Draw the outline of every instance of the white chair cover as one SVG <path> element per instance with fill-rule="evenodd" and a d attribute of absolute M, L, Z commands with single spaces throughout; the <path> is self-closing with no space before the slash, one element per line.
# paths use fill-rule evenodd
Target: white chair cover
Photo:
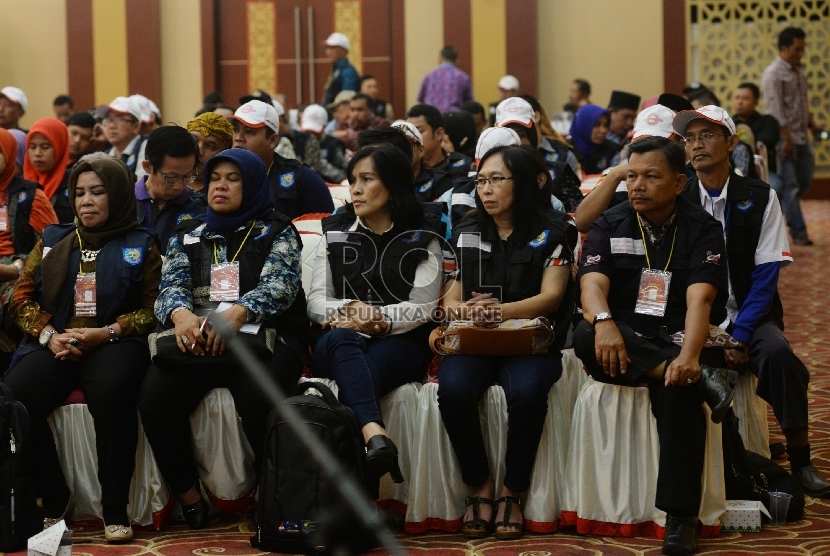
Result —
<path fill-rule="evenodd" d="M 336 210 L 351 201 L 350 191 L 348 185 L 329 185 L 329 190 L 333 200 L 335 209 Z"/>
<path fill-rule="evenodd" d="M 769 445 L 769 423 L 767 417 L 767 403 L 756 394 L 757 384 L 757 378 L 751 372 L 740 373 L 734 392 L 733 409 L 739 420 L 739 431 L 747 449 L 769 458 L 770 454 Z"/>
<path fill-rule="evenodd" d="M 306 292 L 310 291 L 312 281 L 312 277 L 318 246 L 322 239 L 322 234 L 321 221 L 317 220 L 296 222 L 302 243 L 301 260 L 301 277 L 303 289 Z M 312 229 L 316 226 L 317 230 Z"/>
<path fill-rule="evenodd" d="M 567 485 L 562 522 L 576 527 L 579 533 L 612 536 L 664 536 L 665 513 L 654 507 L 659 457 L 659 440 L 647 389 L 605 384 L 590 379 L 583 386 L 574 409 L 566 474 Z M 708 407 L 704 406 L 707 417 L 707 438 L 702 487 L 702 499 L 699 517 L 703 525 L 702 536 L 719 535 L 720 519 L 725 510 L 725 491 L 721 437 L 721 427 L 710 422 Z"/>

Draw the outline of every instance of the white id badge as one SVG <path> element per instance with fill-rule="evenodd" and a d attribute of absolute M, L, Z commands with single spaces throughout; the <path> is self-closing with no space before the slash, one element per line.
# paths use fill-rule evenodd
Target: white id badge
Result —
<path fill-rule="evenodd" d="M 0 209 L 0 232 L 4 232 L 9 230 L 9 224 L 8 207 L 3 205 Z"/>
<path fill-rule="evenodd" d="M 96 294 L 96 282 L 95 273 L 77 274 L 75 288 L 75 317 L 89 317 L 96 316 L 97 297 Z"/>
<path fill-rule="evenodd" d="M 656 270 L 643 269 L 640 282 L 637 300 L 634 311 L 637 313 L 652 316 L 663 317 L 666 309 L 671 278 L 672 273 Z"/>
<path fill-rule="evenodd" d="M 210 301 L 237 301 L 239 298 L 239 262 L 211 265 L 211 272 Z"/>

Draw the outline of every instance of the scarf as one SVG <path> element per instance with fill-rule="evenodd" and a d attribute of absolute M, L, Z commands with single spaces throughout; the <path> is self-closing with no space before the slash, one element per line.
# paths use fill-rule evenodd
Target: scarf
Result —
<path fill-rule="evenodd" d="M 36 182 L 41 185 L 47 197 L 51 199 L 63 181 L 68 164 L 69 150 L 69 138 L 67 126 L 55 118 L 48 117 L 37 120 L 29 131 L 26 142 L 26 149 L 27 153 L 24 163 L 24 177 L 28 180 Z M 41 133 L 52 146 L 55 153 L 55 164 L 52 169 L 44 173 L 37 171 L 31 163 L 28 155 L 28 151 L 31 140 L 35 133 Z"/>
<path fill-rule="evenodd" d="M 591 137 L 593 129 L 599 119 L 604 115 L 609 114 L 608 110 L 597 105 L 593 104 L 586 104 L 578 110 L 570 126 L 570 134 L 578 150 L 584 155 L 589 156 L 593 154 L 598 150 L 599 146 L 591 141 Z"/>
<path fill-rule="evenodd" d="M 218 138 L 229 148 L 233 146 L 233 128 L 226 118 L 218 114 L 211 112 L 201 114 L 187 123 L 186 128 L 188 132 L 197 131 L 206 137 L 213 135 Z"/>
<path fill-rule="evenodd" d="M 79 223 L 77 229 L 78 233 L 71 233 L 57 243 L 49 253 L 48 265 L 50 269 L 42 269 L 42 290 L 47 307 L 56 307 L 65 282 L 71 253 L 78 245 L 78 235 L 80 235 L 84 249 L 99 250 L 108 242 L 127 233 L 138 225 L 136 217 L 136 202 L 133 188 L 131 173 L 122 161 L 112 158 L 103 158 L 79 163 L 69 176 L 68 187 L 69 200 L 74 200 L 79 174 L 92 171 L 100 177 L 107 192 L 109 214 L 106 222 L 101 226 L 94 228 L 88 228 Z M 78 222 L 76 205 L 72 201 L 71 206 Z"/>
<path fill-rule="evenodd" d="M 18 148 L 17 149 L 17 155 L 16 159 L 17 171 L 22 175 L 26 150 L 26 132 L 18 129 L 12 129 L 7 131 L 12 134 L 16 140 Z"/>
<path fill-rule="evenodd" d="M 14 178 L 15 172 L 16 158 L 18 147 L 17 143 L 13 135 L 7 130 L 0 128 L 0 150 L 5 160 L 5 167 L 0 174 L 0 196 L 4 201 L 6 190 L 11 182 Z"/>
<path fill-rule="evenodd" d="M 271 197 L 270 186 L 266 168 L 262 160 L 256 155 L 243 149 L 234 148 L 223 151 L 206 161 L 204 171 L 204 190 L 207 194 L 208 200 L 208 206 L 206 214 L 203 218 L 207 223 L 207 229 L 226 236 L 250 220 L 266 216 L 274 210 L 274 204 Z M 223 162 L 230 162 L 237 166 L 242 179 L 242 201 L 240 207 L 231 213 L 223 213 L 215 212 L 211 206 L 209 185 L 212 172 L 216 165 Z"/>

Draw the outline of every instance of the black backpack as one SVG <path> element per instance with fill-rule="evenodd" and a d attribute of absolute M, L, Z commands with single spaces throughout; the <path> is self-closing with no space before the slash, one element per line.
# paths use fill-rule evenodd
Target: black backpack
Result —
<path fill-rule="evenodd" d="M 30 418 L 26 409 L 21 403 L 16 401 L 9 387 L 0 381 L 0 551 L 5 552 L 25 550 L 28 538 L 42 529 L 42 522 L 38 511 L 31 472 L 33 464 L 33 443 Z"/>
<path fill-rule="evenodd" d="M 753 500 L 762 502 L 766 508 L 770 509 L 770 491 L 788 492 L 792 496 L 787 513 L 787 522 L 797 521 L 802 518 L 805 504 L 805 497 L 798 482 L 782 467 L 770 459 L 746 449 L 738 427 L 739 421 L 731 408 L 726 414 L 722 424 L 722 435 L 726 496 L 727 500 Z"/>
<path fill-rule="evenodd" d="M 320 539 L 336 533 L 329 521 L 339 519 L 335 515 L 345 506 L 337 497 L 334 489 L 287 424 L 275 408 L 268 417 L 260 483 L 258 507 L 255 511 L 257 534 L 251 540 L 251 545 L 265 551 L 288 553 L 328 553 L 333 549 Z M 365 488 L 366 482 L 364 469 L 365 451 L 363 439 L 354 413 L 339 402 L 329 388 L 317 382 L 305 382 L 298 385 L 293 396 L 284 402 L 292 406 L 320 442 L 338 458 L 343 469 Z M 307 390 L 313 388 L 323 395 L 304 395 Z M 342 527 L 342 521 L 333 527 Z M 351 537 L 357 533 L 353 528 Z"/>

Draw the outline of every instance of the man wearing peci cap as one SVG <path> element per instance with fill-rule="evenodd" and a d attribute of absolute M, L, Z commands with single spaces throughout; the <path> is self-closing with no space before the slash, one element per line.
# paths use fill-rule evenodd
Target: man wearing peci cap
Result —
<path fill-rule="evenodd" d="M 459 110 L 464 103 L 473 100 L 472 87 L 470 77 L 455 65 L 459 56 L 457 50 L 451 46 L 444 46 L 439 55 L 439 67 L 425 75 L 421 84 L 417 97 L 419 103 L 435 106 L 439 111 L 444 112 Z"/>
<path fill-rule="evenodd" d="M 28 106 L 28 100 L 26 95 L 20 88 L 9 86 L 0 89 L 0 128 L 7 129 L 20 129 L 19 125 L 19 121 L 23 116 Z"/>
<path fill-rule="evenodd" d="M 490 104 L 488 109 L 489 113 L 490 125 L 492 127 L 496 125 L 497 109 L 498 104 L 512 97 L 515 97 L 519 95 L 520 84 L 517 78 L 511 75 L 505 75 L 500 79 L 498 83 L 499 101 Z"/>
<path fill-rule="evenodd" d="M 324 133 L 324 129 L 328 120 L 327 110 L 320 105 L 313 104 L 306 107 L 302 114 L 299 131 L 294 131 L 294 145 L 298 160 L 311 168 L 330 183 L 340 183 L 346 179 L 345 170 L 345 148 L 340 140 Z"/>
<path fill-rule="evenodd" d="M 332 198 L 324 181 L 312 170 L 293 159 L 286 159 L 274 151 L 279 141 L 279 117 L 273 105 L 257 100 L 252 100 L 238 108 L 231 120 L 234 132 L 234 147 L 245 149 L 258 155 L 266 165 L 271 186 L 272 198 L 278 211 L 293 219 L 301 215 L 311 213 L 332 213 L 334 209 Z"/>
<path fill-rule="evenodd" d="M 326 55 L 332 62 L 332 72 L 325 85 L 324 93 L 321 104 L 327 106 L 332 103 L 341 91 L 358 91 L 360 81 L 358 72 L 348 59 L 348 52 L 350 48 L 350 41 L 343 33 L 335 32 L 328 37 L 325 42 Z"/>
<path fill-rule="evenodd" d="M 801 485 L 805 493 L 817 497 L 830 497 L 830 484 L 812 464 L 808 432 L 808 411 L 807 390 L 810 372 L 795 354 L 784 336 L 783 306 L 777 291 L 779 270 L 793 261 L 777 196 L 765 182 L 741 176 L 729 169 L 729 153 L 738 142 L 733 121 L 723 108 L 712 105 L 678 113 L 673 122 L 673 130 L 684 137 L 686 153 L 698 175 L 686 185 L 683 195 L 709 212 L 722 224 L 727 247 L 726 254 L 730 286 L 727 304 L 727 318 L 721 325 L 742 345 L 741 349 L 725 350 L 728 368 L 740 371 L 748 369 L 758 377 L 757 394 L 771 405 L 786 438 L 792 475 Z"/>
<path fill-rule="evenodd" d="M 639 109 L 641 97 L 631 93 L 620 91 L 612 91 L 608 109 L 610 113 L 610 121 L 607 139 L 613 141 L 618 144 L 622 145 L 629 131 L 633 130 L 635 118 Z"/>
<path fill-rule="evenodd" d="M 139 177 L 147 174 L 139 162 L 145 159 L 146 136 L 140 135 L 141 123 L 141 115 L 140 108 L 135 101 L 128 97 L 117 97 L 108 105 L 106 115 L 102 122 L 106 139 L 112 146 L 107 154 L 123 161 L 132 173 Z"/>

